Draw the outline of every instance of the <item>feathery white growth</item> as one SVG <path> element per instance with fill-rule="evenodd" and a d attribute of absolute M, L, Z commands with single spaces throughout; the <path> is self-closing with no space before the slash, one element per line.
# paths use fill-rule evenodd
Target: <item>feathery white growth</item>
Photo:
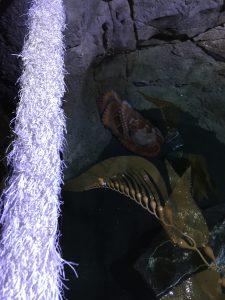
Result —
<path fill-rule="evenodd" d="M 65 120 L 61 106 L 64 93 L 64 61 L 63 32 L 65 25 L 65 18 L 62 0 L 32 0 L 28 15 L 28 35 L 21 55 L 24 69 L 20 81 L 21 88 L 20 95 L 20 100 L 17 108 L 14 128 L 15 140 L 12 145 L 12 150 L 7 157 L 12 169 L 12 173 L 1 198 L 2 215 L 0 220 L 2 227 L 0 246 L 0 300 L 6 300 L 15 299 L 30 300 L 34 299 L 53 300 L 62 298 L 63 260 L 60 255 L 58 243 L 58 218 L 60 210 L 60 186 L 62 182 L 62 163 L 60 157 L 60 152 L 63 147 Z"/>

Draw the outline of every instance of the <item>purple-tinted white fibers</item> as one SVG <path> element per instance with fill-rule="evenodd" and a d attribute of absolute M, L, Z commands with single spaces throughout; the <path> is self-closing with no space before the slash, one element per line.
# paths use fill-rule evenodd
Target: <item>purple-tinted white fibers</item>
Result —
<path fill-rule="evenodd" d="M 34 299 L 53 300 L 62 298 L 62 281 L 64 277 L 63 266 L 64 261 L 61 257 L 58 242 L 58 218 L 60 210 L 60 186 L 62 182 L 62 164 L 60 156 L 63 146 L 65 123 L 64 113 L 61 107 L 64 93 L 64 59 L 63 32 L 65 25 L 65 18 L 62 0 L 32 0 L 28 15 L 28 34 L 21 55 L 23 63 L 23 72 L 19 82 L 21 87 L 14 128 L 15 139 L 12 145 L 12 150 L 7 157 L 13 171 L 7 181 L 7 185 L 1 197 L 2 214 L 0 220 L 2 227 L 0 246 L 0 300 L 23 299 L 30 300 Z"/>

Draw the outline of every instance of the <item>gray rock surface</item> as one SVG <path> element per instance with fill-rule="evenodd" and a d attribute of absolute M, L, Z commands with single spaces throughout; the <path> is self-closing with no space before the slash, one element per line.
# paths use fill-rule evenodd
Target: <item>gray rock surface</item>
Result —
<path fill-rule="evenodd" d="M 168 100 L 176 104 L 183 110 L 188 112 L 198 120 L 200 126 L 205 129 L 213 131 L 221 142 L 225 142 L 224 128 L 225 124 L 225 80 L 224 76 L 225 68 L 225 63 L 214 61 L 216 60 L 205 53 L 205 52 L 191 41 L 182 42 L 179 41 L 171 43 L 160 43 L 151 47 L 141 49 L 129 54 L 123 54 L 118 56 L 99 65 L 95 70 L 95 79 L 98 85 L 102 90 L 115 89 L 122 97 L 126 99 L 136 108 L 140 110 L 148 109 L 152 107 L 151 103 L 145 100 L 141 93 L 159 98 L 164 100 Z"/>
<path fill-rule="evenodd" d="M 67 77 L 67 91 L 65 108 L 68 119 L 68 150 L 66 153 L 67 164 L 71 167 L 66 170 L 67 179 L 91 164 L 96 160 L 110 140 L 110 134 L 103 127 L 101 123 L 96 105 L 96 101 L 98 94 L 93 81 L 91 65 L 96 57 L 111 55 L 116 51 L 120 51 L 135 50 L 136 44 L 132 18 L 131 20 L 130 8 L 127 1 L 122 1 L 118 0 L 110 2 L 92 0 L 85 4 L 81 5 L 79 1 L 66 0 L 64 4 L 68 7 L 67 16 L 68 28 L 66 32 L 66 43 L 67 47 L 66 62 L 67 70 L 69 74 Z"/>
<path fill-rule="evenodd" d="M 67 117 L 68 133 L 67 137 L 68 145 L 66 156 L 67 166 L 66 177 L 68 178 L 77 174 L 94 163 L 109 142 L 111 135 L 102 126 L 96 105 L 96 99 L 102 91 L 110 87 L 116 88 L 121 95 L 131 101 L 136 108 L 143 109 L 148 108 L 149 104 L 139 94 L 140 90 L 165 98 L 176 103 L 199 119 L 200 125 L 215 132 L 221 141 L 225 141 L 221 131 L 224 125 L 224 78 L 225 74 L 224 65 L 223 43 L 224 1 L 220 0 L 175 0 L 171 1 L 157 0 L 89 0 L 85 1 L 75 0 L 64 0 L 67 18 L 67 29 L 65 33 L 66 53 L 66 67 L 68 74 L 66 78 L 67 90 L 65 106 Z M 1 100 L 13 110 L 18 88 L 16 82 L 21 72 L 20 63 L 17 57 L 11 54 L 18 54 L 21 50 L 26 31 L 26 15 L 28 7 L 27 1 L 9 1 L 1 0 L 0 5 L 0 76 Z M 138 87 L 132 82 L 137 81 L 148 81 L 146 86 Z"/>
<path fill-rule="evenodd" d="M 139 40 L 144 40 L 148 39 L 158 32 L 165 33 L 171 35 L 185 35 L 189 37 L 192 37 L 223 22 L 223 15 L 221 11 L 223 7 L 223 0 L 202 0 L 198 1 L 192 0 L 185 1 L 181 0 L 166 1 L 162 0 L 146 0 L 142 1 L 136 0 L 130 0 L 130 2 L 133 7 L 133 13 L 138 36 Z"/>
<path fill-rule="evenodd" d="M 207 52 L 218 60 L 225 61 L 225 26 L 223 25 L 224 26 L 219 26 L 215 28 L 211 29 L 206 32 L 201 34 L 194 38 L 194 41 Z"/>

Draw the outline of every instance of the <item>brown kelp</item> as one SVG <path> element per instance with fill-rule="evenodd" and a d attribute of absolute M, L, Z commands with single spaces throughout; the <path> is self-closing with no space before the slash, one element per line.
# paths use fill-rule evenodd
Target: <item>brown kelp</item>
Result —
<path fill-rule="evenodd" d="M 188 161 L 192 168 L 193 184 L 193 193 L 196 199 L 208 198 L 208 191 L 213 191 L 214 189 L 214 185 L 208 171 L 207 165 L 206 161 L 202 155 L 194 154 L 189 153 L 185 155 Z"/>
<path fill-rule="evenodd" d="M 209 269 L 200 272 L 191 276 L 181 283 L 176 286 L 172 289 L 164 296 L 159 299 L 164 300 L 188 300 L 192 299 L 199 300 L 223 300 L 225 297 L 221 289 L 221 282 L 220 284 L 221 279 L 218 273 L 214 270 Z"/>
<path fill-rule="evenodd" d="M 151 214 L 155 216 L 162 225 L 172 243 L 181 248 L 196 251 L 203 261 L 206 266 L 210 268 L 216 268 L 213 251 L 208 244 L 209 238 L 209 232 L 204 218 L 192 197 L 191 190 L 191 168 L 187 169 L 182 176 L 179 176 L 168 162 L 166 162 L 172 193 L 168 194 L 165 182 L 157 168 L 150 162 L 138 156 L 121 156 L 108 159 L 92 167 L 85 173 L 67 183 L 64 190 L 73 191 L 79 191 L 88 190 L 94 188 L 104 188 L 116 191 L 135 201 Z"/>
<path fill-rule="evenodd" d="M 193 182 L 193 192 L 194 196 L 198 201 L 204 198 L 208 198 L 208 191 L 213 191 L 213 184 L 208 171 L 206 162 L 203 156 L 198 154 L 190 153 L 184 153 L 182 146 L 181 139 L 179 144 L 177 137 L 180 135 L 177 129 L 180 125 L 181 119 L 181 115 L 182 111 L 179 106 L 169 101 L 147 94 L 143 92 L 139 92 L 144 98 L 144 99 L 152 103 L 154 107 L 160 110 L 163 121 L 167 131 L 165 139 L 165 142 L 171 144 L 172 139 L 177 139 L 178 144 L 175 144 L 176 149 L 172 149 L 176 152 L 176 155 L 180 158 L 182 157 L 185 161 L 186 159 L 191 166 Z"/>
<path fill-rule="evenodd" d="M 110 129 L 113 135 L 115 135 L 119 140 L 126 148 L 134 153 L 147 157 L 156 156 L 160 151 L 161 146 L 164 141 L 163 136 L 158 128 L 152 125 L 152 123 L 131 107 L 127 101 L 122 101 L 114 91 L 111 91 L 106 93 L 97 101 L 100 112 L 102 116 L 102 120 L 105 127 Z"/>
<path fill-rule="evenodd" d="M 159 109 L 161 113 L 163 120 L 165 123 L 168 131 L 172 129 L 172 128 L 176 128 L 178 127 L 181 120 L 181 114 L 182 110 L 176 105 L 173 103 L 166 100 L 160 99 L 160 98 L 149 95 L 143 92 L 139 92 L 144 98 L 146 100 L 150 102 L 154 105 L 154 107 Z"/>

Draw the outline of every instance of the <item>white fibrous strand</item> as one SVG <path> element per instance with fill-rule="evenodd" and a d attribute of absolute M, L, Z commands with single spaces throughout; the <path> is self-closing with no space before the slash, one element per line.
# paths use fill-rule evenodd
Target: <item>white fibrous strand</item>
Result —
<path fill-rule="evenodd" d="M 62 0 L 32 0 L 28 15 L 28 34 L 21 55 L 23 66 L 23 71 L 20 80 L 20 87 L 19 102 L 17 107 L 13 130 L 15 137 L 7 158 L 12 171 L 6 182 L 6 186 L 1 197 L 1 219 L 0 262 L 0 300 L 7 300 L 28 299 L 49 300 L 62 299 L 62 291 L 64 274 L 63 267 L 65 262 L 61 257 L 58 240 L 59 236 L 58 223 L 61 202 L 60 198 L 62 179 L 63 163 L 59 157 L 63 149 L 65 126 L 65 119 L 62 107 L 62 98 L 65 90 L 64 79 L 64 56 L 63 33 L 65 26 L 65 15 Z"/>

